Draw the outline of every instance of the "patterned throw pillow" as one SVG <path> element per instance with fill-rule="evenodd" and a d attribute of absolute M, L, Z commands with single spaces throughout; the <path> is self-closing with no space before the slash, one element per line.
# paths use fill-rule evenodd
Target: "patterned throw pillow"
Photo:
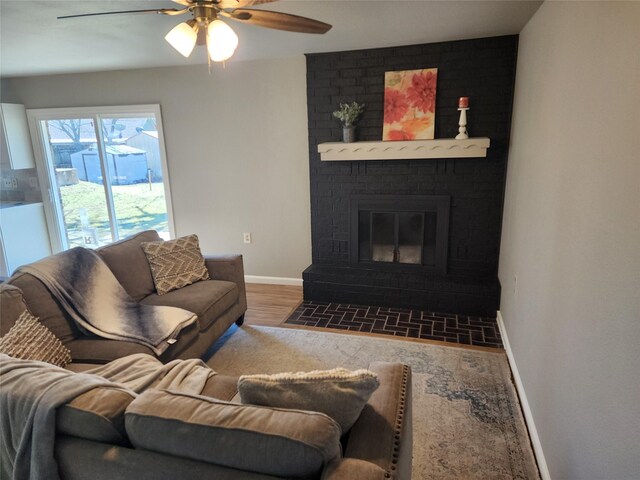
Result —
<path fill-rule="evenodd" d="M 198 238 L 195 234 L 168 241 L 142 242 L 141 246 L 148 259 L 158 295 L 163 295 L 171 291 L 191 284 L 201 280 L 206 280 L 210 278 L 199 245 Z"/>
<path fill-rule="evenodd" d="M 40 361 L 64 367 L 71 362 L 70 352 L 54 334 L 35 317 L 29 311 L 24 311 L 19 317 L 7 334 L 0 338 L 0 353 L 4 353 L 15 358 Z"/>
<path fill-rule="evenodd" d="M 364 407 L 373 393 L 379 386 L 377 375 L 371 371 L 363 369 L 352 371 L 342 368 L 337 368 L 332 370 L 276 374 L 272 375 L 251 375 L 241 376 L 238 382 L 238 388 L 242 403 L 279 408 L 303 410 L 323 413 L 334 419 L 345 433 L 350 429 L 359 417 Z"/>

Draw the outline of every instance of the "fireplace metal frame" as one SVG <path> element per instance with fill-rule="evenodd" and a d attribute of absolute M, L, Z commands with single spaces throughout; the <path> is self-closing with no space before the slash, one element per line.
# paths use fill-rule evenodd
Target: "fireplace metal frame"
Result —
<path fill-rule="evenodd" d="M 416 271 L 443 274 L 447 273 L 449 225 L 451 196 L 447 195 L 360 195 L 351 197 L 350 202 L 349 216 L 350 220 L 349 255 L 350 264 L 355 267 L 374 267 L 381 270 L 399 271 L 397 270 Z M 434 265 L 412 264 L 380 262 L 364 262 L 359 259 L 359 212 L 363 210 L 374 210 L 378 212 L 405 212 L 436 213 L 437 217 L 436 224 L 436 252 Z"/>

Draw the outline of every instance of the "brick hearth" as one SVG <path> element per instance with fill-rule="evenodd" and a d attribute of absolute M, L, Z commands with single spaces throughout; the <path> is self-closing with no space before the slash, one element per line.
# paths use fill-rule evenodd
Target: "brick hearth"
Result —
<path fill-rule="evenodd" d="M 287 324 L 388 335 L 398 337 L 404 337 L 497 348 L 504 348 L 495 317 L 480 317 L 413 310 L 333 303 L 303 302 L 290 316 L 285 322 Z"/>

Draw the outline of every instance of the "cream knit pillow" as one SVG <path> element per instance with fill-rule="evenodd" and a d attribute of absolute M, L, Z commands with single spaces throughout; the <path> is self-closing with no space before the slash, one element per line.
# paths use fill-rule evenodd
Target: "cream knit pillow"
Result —
<path fill-rule="evenodd" d="M 39 322 L 38 318 L 33 316 L 29 311 L 25 310 L 19 317 L 6 335 L 0 338 L 0 353 L 4 353 L 15 358 L 40 361 L 50 363 L 64 368 L 71 360 L 70 352 L 54 334 L 45 326 Z"/>
<path fill-rule="evenodd" d="M 238 388 L 242 403 L 273 407 L 321 412 L 334 419 L 345 433 L 353 426 L 373 392 L 378 388 L 379 382 L 375 373 L 364 369 L 352 371 L 341 368 L 331 370 L 290 373 L 283 373 L 272 375 L 247 375 L 239 377 Z"/>
<path fill-rule="evenodd" d="M 206 280 L 210 278 L 203 256 L 200 250 L 198 238 L 195 234 L 168 241 L 142 242 L 141 246 L 148 259 L 158 295 L 162 295 L 174 290 L 191 284 L 201 280 Z"/>

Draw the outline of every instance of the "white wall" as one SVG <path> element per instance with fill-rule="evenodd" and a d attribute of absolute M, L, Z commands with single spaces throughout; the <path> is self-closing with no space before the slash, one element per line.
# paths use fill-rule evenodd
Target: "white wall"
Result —
<path fill-rule="evenodd" d="M 298 278 L 311 261 L 307 115 L 306 100 L 306 69 L 304 56 L 287 59 L 229 63 L 226 68 L 216 64 L 210 76 L 205 65 L 83 74 L 3 79 L 3 93 L 31 108 L 142 104 L 159 103 L 162 112 L 177 235 L 198 233 L 204 253 L 232 252 L 245 254 L 245 274 Z M 245 245 L 242 239 L 243 232 L 252 232 L 253 244 Z"/>
<path fill-rule="evenodd" d="M 554 2 L 546 1 L 521 33 L 499 273 L 503 289 L 501 308 L 509 338 L 549 469 L 553 479 L 640 479 L 640 63 L 640 2 Z"/>

